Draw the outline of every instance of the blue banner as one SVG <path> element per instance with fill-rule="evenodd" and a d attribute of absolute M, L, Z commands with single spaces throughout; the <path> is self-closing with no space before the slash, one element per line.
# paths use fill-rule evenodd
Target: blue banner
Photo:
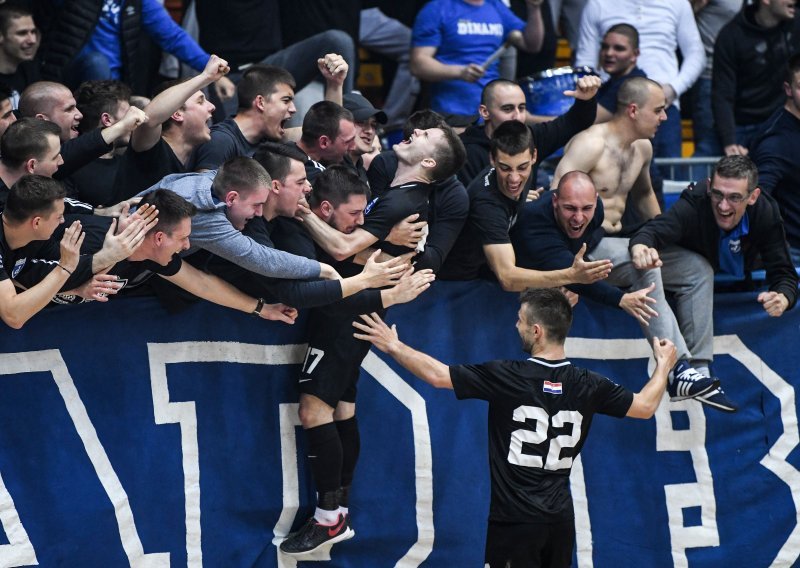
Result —
<path fill-rule="evenodd" d="M 356 537 L 299 563 L 278 553 L 277 543 L 313 511 L 314 491 L 304 456 L 305 441 L 297 417 L 296 379 L 306 351 L 303 317 L 293 326 L 266 322 L 203 302 L 178 315 L 167 315 L 154 298 L 120 298 L 104 304 L 58 307 L 35 316 L 22 331 L 0 330 L 0 566 L 115 567 L 119 566 L 302 567 L 329 561 L 339 567 L 481 567 L 489 494 L 485 402 L 456 401 L 451 391 L 436 390 L 414 378 L 383 354 L 371 352 L 363 364 L 357 404 L 362 446 L 350 507 Z M 742 406 L 738 414 L 724 414 L 691 401 L 662 404 L 653 420 L 598 418 L 571 476 L 577 529 L 576 566 L 794 566 L 800 559 L 798 433 L 795 386 L 798 382 L 800 311 L 770 319 L 750 293 L 719 295 L 715 303 L 715 367 L 728 395 Z M 450 364 L 523 357 L 515 327 L 517 298 L 486 282 L 438 283 L 412 304 L 393 308 L 388 314 L 404 341 Z M 566 350 L 571 359 L 638 391 L 647 379 L 651 353 L 632 317 L 582 300 Z"/>

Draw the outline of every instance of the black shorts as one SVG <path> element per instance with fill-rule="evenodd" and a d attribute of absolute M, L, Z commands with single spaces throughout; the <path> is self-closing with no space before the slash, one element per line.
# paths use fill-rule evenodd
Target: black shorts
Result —
<path fill-rule="evenodd" d="M 575 541 L 574 518 L 569 520 L 550 523 L 503 523 L 490 521 L 488 525 L 485 554 L 485 564 L 491 568 L 567 568 L 571 566 Z"/>
<path fill-rule="evenodd" d="M 298 381 L 298 386 L 301 393 L 315 396 L 333 408 L 341 401 L 354 403 L 356 401 L 357 387 L 361 364 L 369 351 L 371 343 L 353 338 L 353 333 L 357 331 L 351 324 L 356 318 L 351 315 L 332 314 L 323 308 L 312 310 L 309 320 L 309 345 Z"/>

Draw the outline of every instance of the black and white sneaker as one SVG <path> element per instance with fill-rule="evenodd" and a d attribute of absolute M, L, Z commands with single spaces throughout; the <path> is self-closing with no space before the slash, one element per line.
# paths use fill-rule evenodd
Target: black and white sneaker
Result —
<path fill-rule="evenodd" d="M 356 535 L 350 526 L 348 518 L 339 513 L 337 521 L 334 525 L 320 525 L 313 516 L 296 532 L 291 534 L 280 545 L 280 550 L 286 555 L 303 555 L 313 552 L 326 545 L 331 545 L 352 538 Z"/>
<path fill-rule="evenodd" d="M 720 387 L 703 395 L 697 396 L 696 399 L 702 403 L 716 409 L 724 412 L 733 413 L 738 410 L 738 405 L 730 399 L 726 395 Z"/>
<path fill-rule="evenodd" d="M 707 393 L 719 387 L 719 379 L 706 377 L 689 365 L 688 361 L 682 360 L 674 367 L 672 380 L 670 381 L 667 389 L 670 396 L 671 401 L 678 401 L 696 397 Z"/>

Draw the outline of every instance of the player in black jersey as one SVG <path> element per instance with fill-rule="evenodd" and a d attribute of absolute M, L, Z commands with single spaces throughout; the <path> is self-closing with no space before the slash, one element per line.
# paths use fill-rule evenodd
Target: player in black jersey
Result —
<path fill-rule="evenodd" d="M 524 351 L 532 356 L 525 361 L 494 361 L 478 365 L 449 366 L 402 343 L 394 325 L 390 328 L 375 314 L 362 316 L 363 323 L 355 322 L 355 337 L 368 341 L 391 356 L 412 373 L 435 387 L 453 389 L 458 399 L 477 398 L 489 401 L 489 457 L 492 486 L 485 561 L 490 568 L 570 567 L 575 537 L 573 506 L 569 490 L 569 475 L 573 461 L 580 451 L 588 433 L 594 414 L 650 419 L 661 401 L 669 372 L 676 360 L 676 347 L 667 339 L 653 338 L 653 348 L 656 366 L 648 383 L 636 394 L 591 371 L 575 367 L 565 358 L 564 343 L 573 317 L 566 296 L 556 289 L 527 289 L 521 295 L 517 326 Z"/>
<path fill-rule="evenodd" d="M 364 310 L 342 310 L 334 306 L 313 309 L 309 319 L 309 346 L 298 383 L 301 392 L 299 414 L 308 442 L 309 464 L 318 494 L 317 506 L 314 514 L 299 531 L 288 537 L 279 547 L 286 554 L 302 555 L 354 536 L 349 515 L 349 494 L 360 449 L 360 440 L 356 415 L 356 387 L 362 361 L 369 351 L 370 343 L 355 339 L 352 334 L 352 321 Z M 330 231 L 346 237 L 362 232 L 368 240 L 364 247 L 386 237 L 395 224 L 414 212 L 427 211 L 427 183 L 414 183 L 392 188 L 371 213 L 364 217 L 369 190 L 356 174 L 344 166 L 332 166 L 317 177 L 309 200 L 312 214 L 305 217 L 304 227 L 311 227 L 310 217 Z M 434 168 L 437 161 L 425 153 L 445 140 L 445 133 L 440 130 L 429 140 L 420 130 L 418 136 L 427 138 L 416 142 L 407 155 L 417 155 L 419 161 L 429 160 Z M 344 277 L 361 268 L 350 262 L 344 262 L 339 265 Z M 439 171 L 448 178 L 455 170 L 455 161 L 450 159 L 451 165 Z M 404 253 L 409 250 L 398 247 L 390 252 Z M 317 241 L 323 249 L 328 241 Z M 425 172 L 423 168 L 410 170 L 417 173 Z M 389 248 L 389 243 L 382 243 L 380 249 Z M 373 214 L 378 216 L 373 222 L 369 217 Z M 316 240 L 317 232 L 310 231 Z M 427 289 L 427 282 L 420 285 Z"/>

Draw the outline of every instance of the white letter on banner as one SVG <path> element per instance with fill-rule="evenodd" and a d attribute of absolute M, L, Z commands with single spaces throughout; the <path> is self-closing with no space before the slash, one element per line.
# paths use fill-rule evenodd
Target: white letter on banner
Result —
<path fill-rule="evenodd" d="M 170 402 L 166 368 L 167 364 L 197 362 L 222 362 L 267 365 L 301 364 L 306 345 L 278 345 L 270 346 L 232 342 L 181 342 L 177 343 L 148 343 L 149 364 L 154 407 L 155 424 L 179 424 L 181 432 L 181 447 L 184 478 L 187 567 L 198 568 L 202 566 L 202 556 L 199 454 L 197 435 L 197 416 L 194 402 Z"/>
<path fill-rule="evenodd" d="M 716 504 L 712 476 L 705 447 L 706 433 L 706 420 L 702 405 L 690 400 L 675 402 L 663 400 L 656 413 L 657 437 L 657 451 L 678 451 L 689 452 L 691 456 L 696 482 L 667 485 L 664 486 L 671 541 L 673 563 L 676 568 L 689 567 L 685 549 L 715 546 L 719 546 L 720 541 L 716 520 Z M 701 524 L 697 526 L 684 526 L 683 509 L 699 506 Z M 680 411 L 687 412 L 689 424 L 688 430 L 673 430 L 671 413 Z"/>
<path fill-rule="evenodd" d="M 157 553 L 145 554 L 135 524 L 128 497 L 99 439 L 66 365 L 58 349 L 0 355 L 0 374 L 17 374 L 31 372 L 51 372 L 70 417 L 101 483 L 113 506 L 122 545 L 131 566 L 142 568 L 168 567 L 170 563 L 169 553 Z M 16 513 L 9 495 L 7 503 L 0 489 L 0 518 L 11 543 L 10 550 L 0 552 L 1 566 L 17 566 L 37 563 L 33 549 L 21 524 L 13 526 Z M 21 564 L 9 564 L 10 557 L 2 556 L 4 552 L 15 555 L 24 550 L 26 542 L 34 561 Z M 12 520 L 12 531 L 6 527 L 6 519 Z M 9 503 L 13 511 L 6 511 Z"/>
<path fill-rule="evenodd" d="M 0 567 L 5 568 L 33 565 L 38 565 L 38 561 L 32 544 L 22 524 L 12 498 L 7 489 L 0 474 L 0 522 L 10 544 L 0 545 Z"/>

